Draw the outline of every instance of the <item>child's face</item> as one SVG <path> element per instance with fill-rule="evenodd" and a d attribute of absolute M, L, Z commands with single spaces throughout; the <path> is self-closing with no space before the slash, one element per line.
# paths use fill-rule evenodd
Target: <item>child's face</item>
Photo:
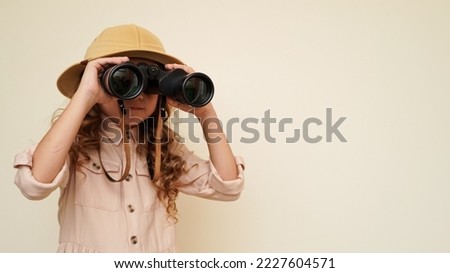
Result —
<path fill-rule="evenodd" d="M 124 100 L 125 108 L 127 109 L 127 113 L 124 120 L 125 124 L 130 126 L 134 126 L 140 123 L 153 114 L 157 106 L 158 95 L 154 94 L 147 94 L 143 92 L 139 96 L 134 99 L 130 100 Z M 100 107 L 104 114 L 108 117 L 120 117 L 120 112 L 117 100 L 114 100 L 110 102 L 105 104 L 101 104 Z M 130 61 L 136 64 L 144 62 L 150 64 L 157 64 L 156 62 L 149 60 L 137 58 L 130 58 Z"/>

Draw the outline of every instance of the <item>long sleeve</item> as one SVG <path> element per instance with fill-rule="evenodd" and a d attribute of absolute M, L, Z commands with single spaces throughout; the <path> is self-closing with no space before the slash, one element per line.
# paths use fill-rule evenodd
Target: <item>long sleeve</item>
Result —
<path fill-rule="evenodd" d="M 209 199 L 225 201 L 232 201 L 238 199 L 244 187 L 244 162 L 242 158 L 238 156 L 234 157 L 238 171 L 238 175 L 236 179 L 226 181 L 222 179 L 211 161 L 202 159 L 187 149 L 184 145 L 180 145 L 179 150 L 180 155 L 186 160 L 186 168 L 187 172 L 181 176 L 176 185 L 180 192 Z"/>
<path fill-rule="evenodd" d="M 31 166 L 32 168 L 32 156 L 35 149 L 36 145 L 28 148 L 24 151 L 16 155 L 14 161 L 14 166 L 17 170 L 14 182 L 18 187 L 21 191 L 23 195 L 27 198 L 31 200 L 40 200 L 45 198 L 50 195 L 53 191 L 59 187 L 63 187 L 67 184 L 69 176 L 69 165 L 67 161 L 61 170 L 55 178 L 51 183 L 42 183 L 36 180 L 32 173 Z"/>

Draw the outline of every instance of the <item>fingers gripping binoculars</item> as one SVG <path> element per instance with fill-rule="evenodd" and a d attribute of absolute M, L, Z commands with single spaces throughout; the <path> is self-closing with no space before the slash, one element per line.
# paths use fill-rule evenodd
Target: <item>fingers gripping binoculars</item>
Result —
<path fill-rule="evenodd" d="M 147 94 L 158 94 L 171 97 L 180 102 L 195 107 L 200 107 L 209 103 L 213 97 L 214 93 L 214 86 L 212 80 L 206 75 L 200 72 L 188 73 L 181 69 L 176 69 L 167 71 L 156 64 L 141 63 L 137 64 L 128 62 L 107 68 L 100 76 L 100 82 L 107 93 L 124 100 L 130 100 L 136 98 L 143 92 Z"/>

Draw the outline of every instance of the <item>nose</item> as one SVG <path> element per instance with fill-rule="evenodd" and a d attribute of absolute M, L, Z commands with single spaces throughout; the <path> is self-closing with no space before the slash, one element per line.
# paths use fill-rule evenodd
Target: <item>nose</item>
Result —
<path fill-rule="evenodd" d="M 135 99 L 138 100 L 143 100 L 144 99 L 144 95 L 142 91 Z"/>

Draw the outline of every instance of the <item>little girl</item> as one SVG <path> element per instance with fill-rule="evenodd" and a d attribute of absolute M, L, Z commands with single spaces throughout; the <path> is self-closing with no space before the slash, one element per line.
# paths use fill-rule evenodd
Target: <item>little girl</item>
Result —
<path fill-rule="evenodd" d="M 166 54 L 160 40 L 148 30 L 135 25 L 121 25 L 105 29 L 90 45 L 83 61 L 68 68 L 58 79 L 57 85 L 62 94 L 71 99 L 68 105 L 39 143 L 16 156 L 14 166 L 17 170 L 15 182 L 25 196 L 33 200 L 43 199 L 59 187 L 60 191 L 58 218 L 60 227 L 58 252 L 175 252 L 175 224 L 177 220 L 176 198 L 179 192 L 215 200 L 229 201 L 238 199 L 243 188 L 243 174 L 244 164 L 241 158 L 234 156 L 222 130 L 217 128 L 218 118 L 212 104 L 194 108 L 168 97 L 148 92 L 141 92 L 135 99 L 123 100 L 122 110 L 118 105 L 118 99 L 104 91 L 98 77 L 109 67 L 127 62 L 159 65 L 167 70 L 182 69 L 187 73 L 193 73 L 192 69 L 176 58 Z M 200 120 L 210 156 L 209 160 L 201 159 L 179 142 L 177 136 L 167 125 L 170 106 L 192 113 Z M 213 129 L 208 125 L 214 121 Z"/>

